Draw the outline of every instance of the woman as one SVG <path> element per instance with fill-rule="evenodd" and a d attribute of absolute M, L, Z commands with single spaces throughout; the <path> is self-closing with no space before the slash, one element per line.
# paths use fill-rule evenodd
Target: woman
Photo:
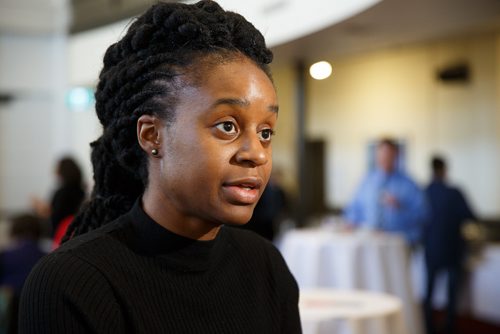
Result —
<path fill-rule="evenodd" d="M 20 328 L 23 333 L 300 333 L 297 285 L 278 252 L 271 244 L 251 233 L 228 227 L 223 224 L 246 224 L 269 178 L 271 167 L 271 138 L 277 117 L 277 101 L 268 66 L 272 58 L 261 34 L 240 15 L 223 11 L 214 1 L 202 1 L 194 5 L 159 3 L 136 20 L 122 39 L 107 50 L 96 94 L 96 111 L 105 131 L 92 146 L 95 186 L 90 203 L 76 219 L 68 231 L 71 240 L 43 260 L 30 275 L 21 302 Z"/>
<path fill-rule="evenodd" d="M 37 198 L 33 198 L 33 206 L 38 215 L 42 218 L 47 218 L 50 222 L 51 233 L 53 237 L 60 228 L 61 223 L 66 219 L 71 219 L 78 211 L 85 198 L 85 192 L 82 177 L 82 173 L 80 168 L 74 159 L 66 155 L 58 161 L 55 173 L 58 181 L 58 187 L 52 197 L 50 204 L 43 201 Z"/>

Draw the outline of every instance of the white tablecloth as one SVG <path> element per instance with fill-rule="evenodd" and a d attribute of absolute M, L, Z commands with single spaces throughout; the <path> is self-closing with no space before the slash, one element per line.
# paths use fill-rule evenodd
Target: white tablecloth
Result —
<path fill-rule="evenodd" d="M 396 298 L 385 294 L 356 291 L 348 291 L 329 289 L 307 289 L 301 291 L 299 308 L 300 307 L 303 334 L 408 334 L 403 320 L 401 302 Z"/>
<path fill-rule="evenodd" d="M 336 232 L 332 230 L 312 229 L 291 230 L 282 237 L 279 247 L 290 269 L 294 275 L 301 289 L 309 288 L 326 287 L 341 289 L 359 289 L 389 293 L 400 298 L 403 304 L 403 313 L 406 325 L 411 334 L 421 334 L 423 329 L 421 313 L 415 302 L 413 295 L 409 269 L 408 251 L 404 240 L 397 235 L 391 234 L 376 233 L 367 231 L 343 232 Z"/>
<path fill-rule="evenodd" d="M 471 276 L 471 283 L 472 311 L 475 317 L 498 324 L 500 324 L 500 245 L 494 245 L 490 245 L 484 250 L 483 259 Z"/>
<path fill-rule="evenodd" d="M 495 244 L 491 243 L 486 245 L 479 260 L 464 276 L 460 292 L 458 296 L 458 306 L 459 312 L 470 313 L 476 318 L 499 325 L 500 325 L 500 244 Z M 414 295 L 416 300 L 423 300 L 425 295 L 426 283 L 426 275 L 423 250 L 421 249 L 414 254 L 412 261 L 412 276 Z M 433 305 L 436 309 L 445 310 L 447 305 L 447 277 L 445 271 L 437 277 L 434 288 Z"/>

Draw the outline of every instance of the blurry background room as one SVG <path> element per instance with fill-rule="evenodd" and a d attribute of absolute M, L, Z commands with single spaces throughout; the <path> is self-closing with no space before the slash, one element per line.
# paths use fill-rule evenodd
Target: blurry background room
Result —
<path fill-rule="evenodd" d="M 354 195 L 358 183 L 373 162 L 373 149 L 379 137 L 395 138 L 403 149 L 402 166 L 422 188 L 431 178 L 428 166 L 430 157 L 436 154 L 444 155 L 451 164 L 448 178 L 463 190 L 480 221 L 488 243 L 496 246 L 500 241 L 500 0 L 318 0 L 314 1 L 284 0 L 235 1 L 219 0 L 220 4 L 243 14 L 261 30 L 275 54 L 272 70 L 280 104 L 277 134 L 273 140 L 274 165 L 280 170 L 280 185 L 286 194 L 287 208 L 286 226 L 309 226 L 328 216 L 337 217 Z M 105 49 L 123 34 L 131 19 L 156 1 L 149 0 L 0 0 L 0 247 L 8 243 L 8 216 L 33 210 L 30 199 L 37 197 L 49 201 L 57 183 L 53 167 L 62 156 L 71 155 L 81 167 L 87 194 L 92 188 L 92 178 L 89 143 L 99 136 L 100 126 L 93 109 L 93 94 Z M 322 81 L 309 76 L 309 66 L 319 61 L 329 61 L 333 73 Z M 500 322 L 498 311 L 482 310 L 487 320 Z M 494 254 L 500 263 L 500 252 Z"/>

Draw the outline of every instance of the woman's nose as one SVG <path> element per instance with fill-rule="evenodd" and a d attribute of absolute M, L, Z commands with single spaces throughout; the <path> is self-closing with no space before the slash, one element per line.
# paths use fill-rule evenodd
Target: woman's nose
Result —
<path fill-rule="evenodd" d="M 241 144 L 236 155 L 236 161 L 241 164 L 249 164 L 253 166 L 258 166 L 266 164 L 269 160 L 270 148 L 266 147 L 259 138 L 257 133 L 253 134 L 244 136 L 241 140 Z"/>

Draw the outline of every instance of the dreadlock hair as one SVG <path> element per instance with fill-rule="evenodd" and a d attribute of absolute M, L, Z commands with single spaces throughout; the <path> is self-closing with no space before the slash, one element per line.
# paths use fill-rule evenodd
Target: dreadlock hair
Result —
<path fill-rule="evenodd" d="M 148 181 L 147 167 L 147 156 L 138 143 L 136 135 L 137 119 L 143 114 L 155 115 L 165 120 L 168 126 L 175 119 L 176 93 L 184 86 L 179 77 L 187 76 L 196 81 L 193 67 L 220 64 L 241 55 L 250 59 L 271 78 L 268 65 L 272 60 L 272 53 L 266 46 L 262 34 L 239 14 L 223 10 L 216 2 L 204 0 L 192 5 L 177 3 L 159 3 L 153 6 L 131 24 L 125 36 L 107 49 L 103 61 L 104 65 L 100 75 L 95 95 L 97 115 L 103 127 L 103 135 L 91 144 L 91 159 L 94 171 L 94 187 L 90 200 L 82 209 L 68 229 L 65 240 L 104 225 L 130 210 L 134 202 L 144 191 Z"/>

